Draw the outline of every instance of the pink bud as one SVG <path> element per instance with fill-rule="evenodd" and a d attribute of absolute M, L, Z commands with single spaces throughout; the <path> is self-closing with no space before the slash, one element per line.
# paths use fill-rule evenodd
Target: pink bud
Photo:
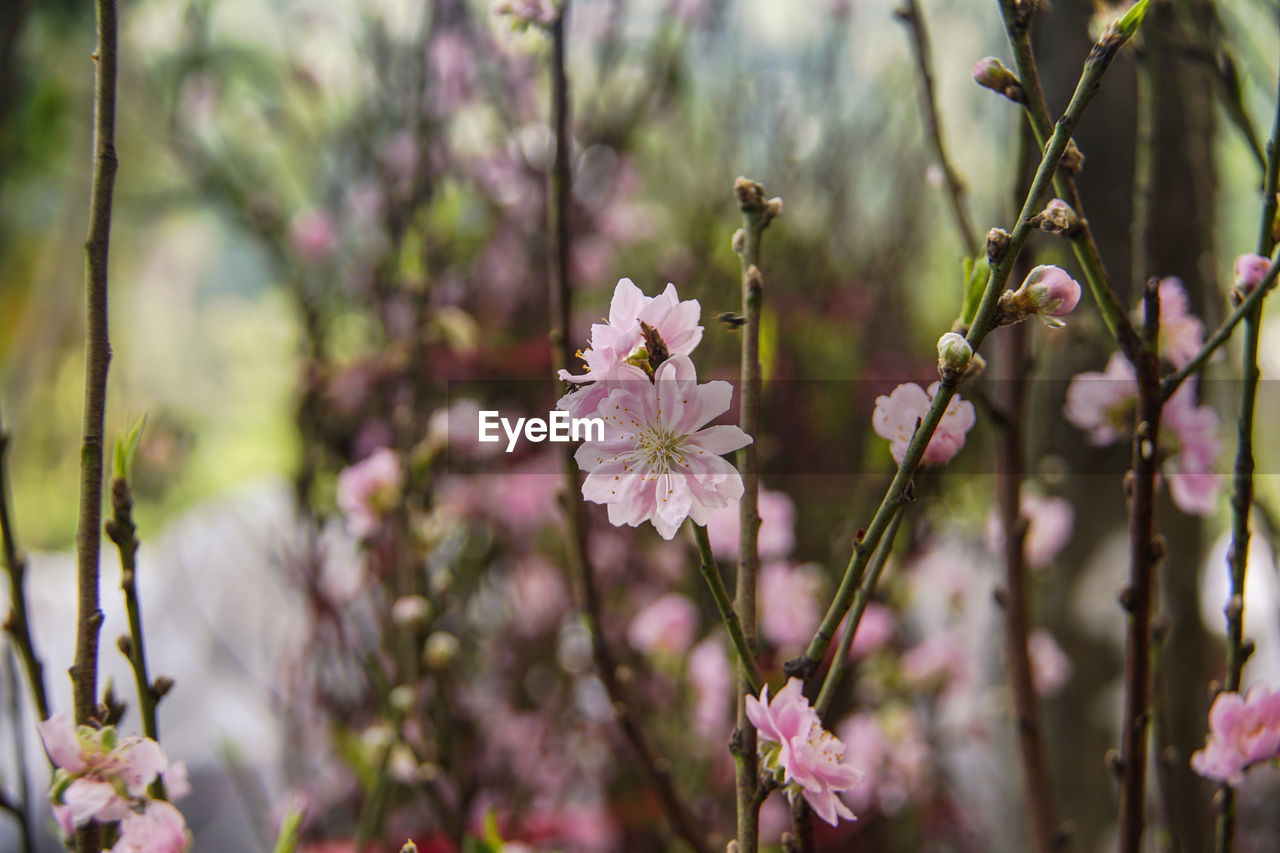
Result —
<path fill-rule="evenodd" d="M 1234 264 L 1234 283 L 1243 295 L 1248 295 L 1263 281 L 1270 269 L 1271 265 L 1270 259 L 1264 256 L 1255 254 L 1245 254 L 1238 257 Z"/>
<path fill-rule="evenodd" d="M 1057 266 L 1043 265 L 1034 268 L 1028 275 L 1019 291 L 1021 296 L 1019 301 L 1031 312 L 1043 317 L 1062 317 L 1074 310 L 1081 297 L 1081 287 L 1070 275 Z"/>
<path fill-rule="evenodd" d="M 978 84 L 988 88 L 1001 90 L 1009 72 L 997 58 L 990 56 L 977 60 L 972 69 L 972 77 Z"/>

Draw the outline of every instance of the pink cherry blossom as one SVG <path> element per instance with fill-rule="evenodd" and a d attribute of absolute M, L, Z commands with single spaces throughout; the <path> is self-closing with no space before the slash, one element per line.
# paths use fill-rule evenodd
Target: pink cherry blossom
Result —
<path fill-rule="evenodd" d="M 1086 439 L 1091 445 L 1104 446 L 1116 442 L 1129 428 L 1137 392 L 1136 375 L 1131 363 L 1120 353 L 1113 353 L 1103 372 L 1092 371 L 1079 374 L 1073 378 L 1067 389 L 1063 414 L 1068 421 L 1086 433 Z"/>
<path fill-rule="evenodd" d="M 729 408 L 733 386 L 720 380 L 698 385 L 694 366 L 686 356 L 674 356 L 658 367 L 654 382 L 633 382 L 613 388 L 597 412 L 605 421 L 604 441 L 585 442 L 574 455 L 579 465 L 589 473 L 583 485 L 584 499 L 607 505 L 611 524 L 637 526 L 650 520 L 664 539 L 671 539 L 686 517 L 705 526 L 709 511 L 742 497 L 742 479 L 734 467 L 720 456 L 750 443 L 752 439 L 736 426 L 704 426 Z"/>
<path fill-rule="evenodd" d="M 370 538 L 380 530 L 384 518 L 399 500 L 403 477 L 399 459 L 395 451 L 381 447 L 362 461 L 341 471 L 337 481 L 337 504 L 345 517 L 352 533 L 359 538 Z"/>
<path fill-rule="evenodd" d="M 854 814 L 836 794 L 855 786 L 864 774 L 844 762 L 845 746 L 839 739 L 823 728 L 819 716 L 804 696 L 802 682 L 796 678 L 790 678 L 782 690 L 770 702 L 768 686 L 764 686 L 759 699 L 753 696 L 746 697 L 746 714 L 758 731 L 763 767 L 777 775 L 792 802 L 801 794 L 821 819 L 834 826 L 840 818 L 855 820 Z"/>
<path fill-rule="evenodd" d="M 1235 287 L 1239 289 L 1242 295 L 1248 295 L 1264 280 L 1271 267 L 1271 260 L 1265 256 L 1254 254 L 1246 254 L 1238 257 L 1235 261 L 1233 271 Z"/>
<path fill-rule="evenodd" d="M 822 617 L 818 596 L 823 584 L 821 567 L 811 564 L 794 567 L 784 563 L 771 563 L 764 566 L 759 577 L 760 630 L 765 639 L 777 647 L 792 649 L 804 646 L 810 640 Z"/>
<path fill-rule="evenodd" d="M 1044 496 L 1033 489 L 1024 488 L 1021 493 L 1021 504 L 1022 516 L 1028 521 L 1023 551 L 1029 568 L 1043 568 L 1051 564 L 1063 547 L 1070 541 L 1074 522 L 1074 510 L 1070 502 L 1064 499 Z M 1001 554 L 1004 544 L 1004 534 L 998 513 L 994 511 L 988 517 L 986 533 L 988 547 L 993 553 Z"/>
<path fill-rule="evenodd" d="M 1204 748 L 1196 752 L 1191 759 L 1192 768 L 1200 775 L 1223 781 L 1235 786 L 1243 781 L 1245 771 L 1254 764 L 1274 759 L 1280 755 L 1280 694 L 1263 685 L 1256 685 L 1243 697 L 1237 692 L 1221 692 L 1214 701 L 1209 714 L 1209 736 Z"/>
<path fill-rule="evenodd" d="M 686 597 L 677 593 L 670 593 L 655 600 L 642 609 L 632 620 L 628 628 L 627 637 L 633 648 L 650 655 L 684 656 L 694 640 L 698 626 L 698 614 L 696 606 Z"/>
<path fill-rule="evenodd" d="M 149 738 L 134 736 L 118 739 L 114 728 L 94 729 L 86 726 L 77 728 L 67 712 L 59 712 L 36 726 L 51 760 L 69 782 L 58 794 L 55 804 L 55 815 L 61 825 L 80 826 L 93 819 L 104 821 L 120 820 L 131 814 L 131 803 L 146 798 L 148 786 L 169 768 L 169 762 L 158 744 Z M 185 768 L 174 778 L 180 781 Z"/>
<path fill-rule="evenodd" d="M 888 396 L 877 396 L 873 419 L 873 427 L 877 435 L 889 441 L 893 459 L 900 465 L 919 421 L 925 417 L 940 386 L 936 381 L 926 390 L 914 383 L 901 384 Z M 976 421 L 974 406 L 956 395 L 950 401 L 925 451 L 923 458 L 924 463 L 943 464 L 951 460 L 964 445 L 966 434 Z"/>
<path fill-rule="evenodd" d="M 111 848 L 111 853 L 182 853 L 187 850 L 191 840 L 185 820 L 180 812 L 168 802 L 157 800 L 148 803 L 142 814 L 130 814 L 121 821 L 119 841 Z"/>
<path fill-rule="evenodd" d="M 785 492 L 766 489 L 761 489 L 758 496 L 758 512 L 761 522 L 757 536 L 758 553 L 761 559 L 782 559 L 790 554 L 795 545 L 795 504 Z M 721 509 L 714 510 L 708 514 L 707 533 L 715 554 L 723 558 L 736 559 L 739 553 L 740 539 L 740 501 L 733 501 Z"/>
<path fill-rule="evenodd" d="M 1028 653 L 1031 666 L 1032 682 L 1035 690 L 1040 696 L 1049 697 L 1057 694 L 1069 680 L 1073 669 L 1070 659 L 1063 651 L 1051 634 L 1046 629 L 1036 629 L 1028 639 Z"/>
<path fill-rule="evenodd" d="M 331 217 L 325 211 L 314 209 L 302 213 L 295 217 L 290 226 L 289 238 L 292 249 L 302 259 L 310 263 L 323 263 L 331 257 L 338 247 L 339 235 Z"/>
<path fill-rule="evenodd" d="M 566 394 L 557 403 L 558 408 L 569 411 L 572 417 L 592 417 L 609 391 L 606 381 L 627 382 L 648 379 L 645 370 L 629 360 L 635 358 L 645 342 L 641 322 L 654 328 L 672 356 L 690 354 L 702 338 L 703 328 L 699 323 L 700 306 L 697 300 L 680 301 L 675 286 L 671 283 L 658 297 L 646 297 L 629 278 L 618 281 L 611 303 L 607 322 L 591 326 L 590 348 L 580 353 L 588 372 L 576 376 L 562 369 L 558 377 L 563 381 L 588 387 Z"/>
<path fill-rule="evenodd" d="M 1216 510 L 1223 479 L 1213 468 L 1222 449 L 1222 441 L 1219 433 L 1220 423 L 1217 413 L 1211 406 L 1196 406 L 1194 398 L 1194 382 L 1185 382 L 1165 405 L 1163 412 L 1163 433 L 1173 439 L 1176 445 L 1176 453 L 1167 460 L 1162 470 L 1169 483 L 1170 494 L 1176 505 L 1185 512 L 1198 515 L 1210 515 Z"/>
<path fill-rule="evenodd" d="M 1031 312 L 1043 318 L 1053 318 L 1065 316 L 1071 313 L 1079 302 L 1082 293 L 1080 285 L 1067 273 L 1059 267 L 1050 265 L 1042 265 L 1034 268 L 1029 272 L 1022 285 L 1015 293 L 1015 297 Z"/>
<path fill-rule="evenodd" d="M 1162 356 L 1177 369 L 1187 364 L 1199 351 L 1204 344 L 1204 323 L 1191 313 L 1186 292 L 1180 279 L 1171 277 L 1160 280 L 1159 286 L 1160 309 L 1159 324 L 1159 349 Z"/>
<path fill-rule="evenodd" d="M 901 661 L 902 674 L 905 681 L 914 685 L 939 687 L 944 692 L 950 692 L 965 686 L 973 677 L 973 667 L 970 654 L 958 637 L 947 629 L 930 635 L 920 643 L 903 654 Z"/>
<path fill-rule="evenodd" d="M 733 691 L 733 669 L 723 642 L 718 636 L 710 636 L 694 647 L 688 658 L 688 678 L 695 691 L 693 714 L 694 727 L 700 733 L 707 736 L 717 736 L 725 733 L 727 718 Z"/>

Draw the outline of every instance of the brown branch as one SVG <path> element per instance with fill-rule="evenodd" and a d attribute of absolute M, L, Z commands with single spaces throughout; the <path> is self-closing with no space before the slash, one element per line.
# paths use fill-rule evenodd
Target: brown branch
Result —
<path fill-rule="evenodd" d="M 117 66 L 117 8 L 115 0 L 96 0 L 97 30 L 94 148 L 94 166 L 86 256 L 86 347 L 85 396 L 81 461 L 80 504 L 77 537 L 78 571 L 77 575 L 78 605 L 75 660 L 70 670 L 76 724 L 89 724 L 95 718 L 99 635 L 103 616 L 99 606 L 99 564 L 101 540 L 104 430 L 107 373 L 111 356 L 108 322 L 108 258 L 114 182 L 118 164 L 114 144 Z M 77 853 L 100 853 L 99 830 L 92 822 L 77 833 Z"/>
<path fill-rule="evenodd" d="M 4 627 L 22 659 L 35 706 L 40 720 L 48 719 L 51 713 L 45 684 L 43 663 L 35 649 L 31 631 L 25 583 L 25 576 L 27 565 L 25 556 L 18 547 L 9 506 L 9 485 L 7 473 L 7 458 L 10 438 L 0 418 L 0 544 L 10 589 L 10 610 L 5 619 Z"/>
<path fill-rule="evenodd" d="M 1134 365 L 1137 374 L 1138 398 L 1133 441 L 1132 468 L 1126 477 L 1130 527 L 1130 571 L 1128 584 L 1120 599 L 1128 614 L 1120 765 L 1119 846 L 1120 853 L 1139 853 L 1145 823 L 1147 755 L 1149 711 L 1150 625 L 1153 569 L 1162 555 L 1155 536 L 1154 512 L 1155 484 L 1159 461 L 1158 446 L 1161 412 L 1163 404 L 1155 343 L 1158 330 L 1159 302 L 1157 283 L 1154 279 L 1148 282 L 1144 296 L 1144 342 Z"/>
<path fill-rule="evenodd" d="M 1026 355 L 1026 325 L 1022 324 L 1006 328 L 1002 342 L 1000 405 L 1008 418 L 996 446 L 996 489 L 999 514 L 1004 533 L 1003 557 L 1005 566 L 1005 587 L 1001 599 L 1005 621 L 1005 648 L 1017 740 L 1024 782 L 1025 798 L 1033 851 L 1044 853 L 1062 849 L 1065 839 L 1057 822 L 1028 650 L 1029 635 L 1025 543 L 1027 524 L 1021 514 L 1020 493 L 1025 474 L 1023 425 L 1025 421 L 1027 384 L 1023 371 Z"/>
<path fill-rule="evenodd" d="M 595 667 L 611 703 L 617 723 L 676 833 L 697 853 L 710 853 L 702 828 L 676 790 L 673 779 L 657 758 L 628 695 L 618 677 L 617 666 L 603 630 L 601 600 L 587 555 L 586 540 L 587 516 L 580 495 L 580 480 L 571 445 L 566 444 L 563 458 L 565 485 L 565 547 L 570 569 L 577 579 L 584 621 L 589 632 Z M 568 336 L 572 294 L 570 274 L 570 231 L 568 222 L 571 185 L 568 81 L 565 68 L 567 24 L 571 0 L 563 0 L 559 16 L 549 26 L 552 43 L 551 82 L 551 108 L 556 147 L 550 183 L 549 230 L 551 235 L 548 257 L 551 314 L 550 337 L 556 369 L 570 367 L 573 352 Z"/>

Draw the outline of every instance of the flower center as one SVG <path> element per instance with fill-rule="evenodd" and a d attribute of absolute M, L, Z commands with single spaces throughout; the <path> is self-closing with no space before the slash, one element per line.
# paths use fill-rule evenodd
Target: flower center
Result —
<path fill-rule="evenodd" d="M 672 434 L 661 422 L 646 426 L 637 436 L 636 450 L 641 459 L 650 470 L 660 475 L 668 473 L 672 468 L 685 466 L 687 461 L 682 447 L 685 436 Z"/>
<path fill-rule="evenodd" d="M 823 727 L 819 721 L 813 721 L 807 739 L 810 746 L 822 756 L 825 761 L 835 764 L 842 763 L 845 755 L 845 746 L 841 741 Z"/>

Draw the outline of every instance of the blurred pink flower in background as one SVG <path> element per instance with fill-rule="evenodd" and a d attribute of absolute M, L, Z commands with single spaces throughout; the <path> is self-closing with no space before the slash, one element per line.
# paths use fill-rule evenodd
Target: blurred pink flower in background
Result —
<path fill-rule="evenodd" d="M 683 656 L 692 644 L 697 632 L 699 619 L 696 606 L 686 597 L 678 593 L 669 593 L 654 600 L 638 612 L 629 625 L 627 635 L 629 643 L 637 650 L 650 655 Z"/>
<path fill-rule="evenodd" d="M 948 629 L 931 634 L 902 656 L 901 667 L 904 680 L 911 684 L 926 687 L 935 687 L 945 692 L 950 692 L 966 686 L 973 674 L 970 653 L 958 636 Z"/>
<path fill-rule="evenodd" d="M 336 226 L 327 212 L 314 208 L 297 215 L 291 222 L 289 236 L 291 248 L 303 260 L 310 263 L 323 263 L 333 255 L 339 245 L 339 237 Z"/>
<path fill-rule="evenodd" d="M 803 684 L 798 678 L 791 678 L 770 702 L 767 684 L 762 690 L 760 698 L 746 697 L 746 714 L 758 731 L 763 768 L 777 775 L 792 802 L 802 795 L 819 818 L 834 826 L 840 818 L 855 820 L 855 815 L 836 794 L 854 786 L 864 774 L 845 762 L 845 745 L 823 727 L 820 719 L 803 694 Z"/>
<path fill-rule="evenodd" d="M 718 736 L 726 733 L 728 713 L 733 693 L 733 677 L 732 666 L 723 642 L 718 635 L 712 635 L 697 644 L 689 655 L 688 664 L 688 677 L 696 695 L 693 712 L 694 729 L 705 736 Z"/>
<path fill-rule="evenodd" d="M 851 643 L 849 653 L 851 659 L 859 659 L 885 648 L 898 632 L 898 619 L 893 609 L 885 605 L 873 602 L 867 605 L 858 624 L 857 631 Z"/>
<path fill-rule="evenodd" d="M 901 464 L 918 422 L 925 417 L 940 386 L 936 381 L 926 390 L 914 383 L 900 384 L 890 395 L 877 397 L 873 417 L 873 427 L 877 435 L 889 441 L 892 456 L 896 463 Z M 976 421 L 974 406 L 955 395 L 949 403 L 922 457 L 924 463 L 943 464 L 951 460 L 964 445 L 966 434 Z"/>
<path fill-rule="evenodd" d="M 1130 362 L 1120 353 L 1113 353 L 1103 372 L 1091 371 L 1076 375 L 1068 386 L 1063 413 L 1068 421 L 1086 433 L 1086 440 L 1094 446 L 1104 446 L 1115 442 L 1129 430 L 1133 407 L 1137 392 L 1136 375 Z"/>
<path fill-rule="evenodd" d="M 1042 628 L 1032 632 L 1028 639 L 1028 653 L 1030 661 L 1033 687 L 1040 696 L 1049 697 L 1057 695 L 1070 679 L 1073 669 L 1070 659 L 1063 651 L 1049 631 Z"/>
<path fill-rule="evenodd" d="M 1181 280 L 1173 276 L 1160 280 L 1159 287 L 1160 309 L 1158 339 L 1160 354 L 1176 368 L 1184 366 L 1199 352 L 1204 342 L 1204 323 L 1190 312 L 1189 301 Z"/>
<path fill-rule="evenodd" d="M 885 816 L 893 816 L 909 803 L 922 801 L 929 794 L 929 771 L 931 752 L 924 727 L 913 709 L 892 706 L 880 712 L 861 711 L 847 717 L 839 724 L 837 731 L 846 748 L 846 761 L 866 771 L 863 780 L 845 793 L 844 798 L 856 812 L 878 811 Z"/>
<path fill-rule="evenodd" d="M 757 536 L 758 556 L 763 560 L 786 558 L 793 550 L 795 542 L 795 504 L 785 492 L 766 489 L 761 489 L 758 496 L 758 512 L 761 522 Z M 740 537 L 740 501 L 734 501 L 721 508 L 708 513 L 707 531 L 714 553 L 719 557 L 736 559 L 739 555 Z"/>
<path fill-rule="evenodd" d="M 1245 254 L 1238 257 L 1234 262 L 1233 271 L 1234 284 L 1245 297 L 1252 292 L 1265 278 L 1271 267 L 1271 260 L 1265 256 L 1254 254 Z"/>
<path fill-rule="evenodd" d="M 794 567 L 784 563 L 769 563 L 762 568 L 759 578 L 760 631 L 772 645 L 788 649 L 803 646 L 809 642 L 822 617 L 818 596 L 822 586 L 822 573 L 820 567 L 810 564 Z"/>
<path fill-rule="evenodd" d="M 1223 479 L 1214 469 L 1222 444 L 1219 432 L 1220 422 L 1216 411 L 1211 406 L 1196 406 L 1194 399 L 1194 382 L 1185 382 L 1166 403 L 1163 412 L 1163 434 L 1173 436 L 1178 451 L 1165 462 L 1162 472 L 1168 479 L 1170 494 L 1176 505 L 1185 512 L 1198 515 L 1211 515 L 1216 508 Z"/>
<path fill-rule="evenodd" d="M 393 509 L 400 498 L 403 476 L 399 458 L 395 452 L 387 448 L 380 448 L 365 459 L 339 473 L 337 483 L 337 504 L 347 521 L 350 531 L 358 538 L 369 538 L 378 532 L 386 515 Z"/>
<path fill-rule="evenodd" d="M 1043 568 L 1049 565 L 1071 538 L 1074 522 L 1074 509 L 1069 501 L 1061 498 L 1047 497 L 1032 488 L 1023 487 L 1020 498 L 1022 515 L 1027 521 L 1027 528 L 1024 544 L 1024 551 L 1029 568 Z M 1001 554 L 1004 546 L 1004 534 L 998 513 L 994 508 L 988 518 L 986 534 L 988 548 L 997 555 Z"/>
<path fill-rule="evenodd" d="M 1222 692 L 1216 697 L 1209 714 L 1209 736 L 1204 747 L 1191 757 L 1192 768 L 1202 776 L 1223 781 L 1234 786 L 1243 782 L 1245 771 L 1253 764 L 1274 759 L 1280 754 L 1280 694 L 1263 685 L 1255 685 L 1245 697 L 1235 692 Z"/>
<path fill-rule="evenodd" d="M 704 426 L 729 408 L 732 386 L 720 380 L 698 385 L 693 364 L 686 356 L 674 356 L 658 367 L 654 383 L 629 383 L 612 391 L 597 412 L 606 422 L 604 440 L 585 442 L 575 454 L 576 462 L 589 473 L 583 484 L 584 499 L 607 505 L 611 524 L 637 526 L 650 520 L 663 538 L 670 540 L 686 518 L 705 525 L 709 510 L 719 508 L 742 495 L 741 475 L 721 455 L 751 443 L 751 438 L 736 426 Z"/>
<path fill-rule="evenodd" d="M 491 13 L 496 16 L 510 18 L 514 24 L 526 26 L 532 24 L 548 25 L 554 20 L 557 14 L 556 4 L 551 0 L 494 0 L 491 6 Z"/>
<path fill-rule="evenodd" d="M 183 816 L 174 806 L 164 801 L 151 801 L 140 815 L 132 813 L 123 819 L 120 825 L 120 836 L 117 842 L 111 849 L 111 853 L 181 853 L 187 849 L 191 839 Z"/>
<path fill-rule="evenodd" d="M 563 578 L 562 571 L 540 556 L 532 555 L 519 560 L 507 579 L 506 586 L 509 607 L 513 616 L 513 626 L 516 632 L 524 636 L 532 636 L 540 634 L 555 626 L 569 607 L 569 594 Z"/>

